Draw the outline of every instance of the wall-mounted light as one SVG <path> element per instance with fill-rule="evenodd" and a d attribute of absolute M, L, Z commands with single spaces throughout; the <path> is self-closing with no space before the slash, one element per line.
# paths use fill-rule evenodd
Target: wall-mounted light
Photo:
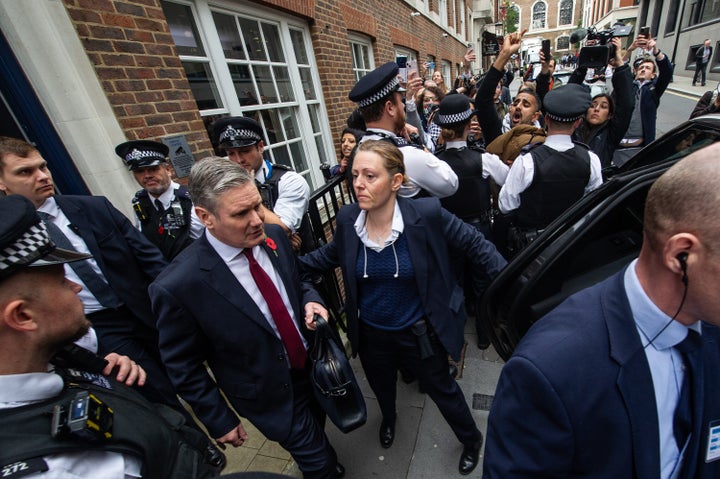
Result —
<path fill-rule="evenodd" d="M 410 16 L 412 17 L 416 17 L 421 15 L 421 13 L 416 11 L 415 12 L 411 12 Z"/>
<path fill-rule="evenodd" d="M 441 35 L 445 38 L 449 36 L 449 35 L 448 33 L 444 33 Z"/>

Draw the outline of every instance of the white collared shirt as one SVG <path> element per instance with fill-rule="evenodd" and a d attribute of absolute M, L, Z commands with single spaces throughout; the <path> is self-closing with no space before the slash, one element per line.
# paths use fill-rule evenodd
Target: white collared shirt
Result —
<path fill-rule="evenodd" d="M 518 208 L 521 203 L 520 194 L 530 187 L 534 178 L 534 163 L 531 151 L 519 156 L 513 163 L 508 173 L 505 183 L 501 189 L 498 200 L 499 209 L 505 214 Z M 590 162 L 590 178 L 584 189 L 585 194 L 599 187 L 602 183 L 601 165 L 598 156 L 593 152 L 589 150 Z M 543 144 L 554 150 L 562 152 L 570 149 L 575 146 L 571 139 L 570 135 L 549 135 Z"/>
<path fill-rule="evenodd" d="M 377 243 L 368 237 L 366 222 L 367 214 L 366 210 L 361 210 L 354 224 L 354 228 L 361 242 L 367 247 L 372 249 L 377 252 L 381 252 L 384 248 L 393 244 L 404 230 L 404 223 L 398 203 L 395 201 L 394 209 L 391 227 L 391 233 L 385 240 L 383 246 Z"/>
<path fill-rule="evenodd" d="M 49 214 L 52 221 L 63 233 L 78 252 L 82 253 L 91 254 L 84 240 L 70 228 L 70 222 L 57 204 L 54 197 L 49 197 L 37 210 Z M 81 285 L 82 289 L 78 294 L 83 304 L 85 315 L 101 310 L 105 308 L 90 291 L 89 289 L 67 262 L 64 266 L 65 276 L 70 280 Z M 94 271 L 107 282 L 95 259 L 90 258 L 86 260 L 91 266 Z"/>
<path fill-rule="evenodd" d="M 65 479 L 85 477 L 108 478 L 123 478 L 128 479 L 141 477 L 142 465 L 141 460 L 131 455 L 126 455 L 115 452 L 80 450 L 80 451 L 48 455 L 43 458 L 48 467 L 48 472 L 36 473 L 25 477 L 32 478 L 57 479 Z M 63 388 L 63 381 L 61 377 L 50 372 L 7 375 L 0 375 L 0 409 L 6 409 L 18 407 L 52 398 L 60 394 Z"/>
<path fill-rule="evenodd" d="M 243 248 L 233 247 L 222 242 L 213 236 L 211 232 L 207 231 L 206 236 L 210 244 L 222 259 L 243 288 L 260 310 L 277 337 L 281 337 L 265 299 L 257 286 L 250 272 L 249 262 L 243 253 Z M 268 275 L 278 291 L 306 348 L 308 347 L 307 343 L 300 330 L 297 323 L 294 310 L 291 304 L 284 284 L 279 274 L 275 269 L 268 255 L 262 246 L 258 245 L 252 248 L 253 257 Z"/>
<path fill-rule="evenodd" d="M 681 458 L 673 432 L 673 420 L 679 397 L 684 375 L 682 354 L 673 347 L 687 337 L 689 327 L 673 320 L 659 309 L 650 299 L 642 288 L 635 270 L 637 262 L 637 258 L 627 267 L 624 278 L 625 289 L 633 316 L 649 365 L 653 383 L 658 418 L 660 447 L 660 467 L 662 479 L 676 478 L 681 470 Z M 698 322 L 690 328 L 701 333 L 701 326 Z"/>
<path fill-rule="evenodd" d="M 272 210 L 281 220 L 286 227 L 294 234 L 299 229 L 304 215 L 307 211 L 309 202 L 310 189 L 306 180 L 299 173 L 292 171 L 288 171 L 282 175 L 277 184 L 278 192 L 278 197 Z M 263 160 L 261 167 L 255 174 L 255 178 L 260 184 L 264 184 L 271 171 L 271 166 L 267 160 Z"/>

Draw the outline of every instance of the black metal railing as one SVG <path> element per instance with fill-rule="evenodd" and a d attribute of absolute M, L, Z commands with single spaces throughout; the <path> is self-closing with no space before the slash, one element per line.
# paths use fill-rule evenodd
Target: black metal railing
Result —
<path fill-rule="evenodd" d="M 333 238 L 336 227 L 336 216 L 341 207 L 356 202 L 354 192 L 350 184 L 343 175 L 329 179 L 327 183 L 313 192 L 310 197 L 307 215 L 313 243 L 309 249 L 316 249 L 326 244 Z M 344 319 L 344 306 L 345 302 L 342 281 L 342 277 L 339 269 L 316 275 L 314 281 L 315 287 L 325 301 L 331 316 L 331 321 L 337 324 L 342 330 L 346 331 L 346 325 Z"/>

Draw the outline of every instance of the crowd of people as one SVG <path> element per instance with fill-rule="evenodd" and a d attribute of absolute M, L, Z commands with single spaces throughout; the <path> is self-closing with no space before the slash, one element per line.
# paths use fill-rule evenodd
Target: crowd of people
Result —
<path fill-rule="evenodd" d="M 552 74 L 556 60 L 541 53 L 539 75 L 512 95 L 510 59 L 519 51 L 525 31 L 508 34 L 491 68 L 483 75 L 460 76 L 451 90 L 437 70 L 427 81 L 414 71 L 401 84 L 396 63 L 386 63 L 361 78 L 347 95 L 358 107 L 341 134 L 338 160 L 327 177 L 346 176 L 358 201 L 339 210 L 332 241 L 313 251 L 307 219 L 310 186 L 300 174 L 264 158 L 266 132 L 252 117 L 222 117 L 212 125 L 212 141 L 226 157 L 206 157 L 193 165 L 186 187 L 175 181 L 164 143 L 139 139 L 118 144 L 116 152 L 141 187 L 132 200 L 134 225 L 104 197 L 57 195 L 46 159 L 24 140 L 0 137 L 0 268 L 0 433 L 0 466 L 6 477 L 73 474 L 78 477 L 214 477 L 225 467 L 224 447 L 240 447 L 249 439 L 244 420 L 288 451 L 305 478 L 338 479 L 347 473 L 325 431 L 325 415 L 313 396 L 309 354 L 318 315 L 328 319 L 325 300 L 315 289 L 312 276 L 341 268 L 351 354 L 358 356 L 380 408 L 379 445 L 391 449 L 395 438 L 397 372 L 409 377 L 433 400 L 462 447 L 457 472 L 467 476 L 477 467 L 484 440 L 448 361 L 459 361 L 468 313 L 504 265 L 577 200 L 603 183 L 603 169 L 622 162 L 654 138 L 658 104 L 672 74 L 672 66 L 650 35 L 638 35 L 624 55 L 618 38 L 608 66 L 613 91 L 591 95 L 587 69 L 578 65 L 566 86 L 553 88 Z M 484 462 L 485 477 L 719 477 L 720 455 L 712 446 L 720 439 L 720 384 L 710 378 L 718 359 L 716 286 L 720 265 L 712 216 L 717 202 L 718 146 L 698 150 L 662 176 L 648 194 L 641 255 L 615 277 L 575 295 L 532 328 L 504 368 L 490 415 Z M 720 100 L 709 91 L 701 112 L 717 110 Z M 478 324 L 478 348 L 490 345 Z M 694 391 L 686 409 L 686 383 Z M 699 69 L 710 52 L 703 48 Z"/>

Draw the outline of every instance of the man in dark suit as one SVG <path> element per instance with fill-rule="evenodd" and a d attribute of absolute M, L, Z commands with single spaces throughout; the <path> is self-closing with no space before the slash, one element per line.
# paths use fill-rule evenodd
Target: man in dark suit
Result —
<path fill-rule="evenodd" d="M 65 245 L 51 232 L 51 236 L 57 245 L 84 253 L 92 254 L 92 258 L 84 261 L 91 270 L 78 273 L 74 268 L 66 267 L 66 274 L 70 280 L 80 284 L 83 288 L 79 295 L 83 303 L 85 313 L 97 335 L 84 338 L 82 345 L 97 351 L 102 355 L 112 352 L 127 355 L 143 367 L 148 375 L 147 384 L 138 390 L 151 401 L 164 403 L 186 413 L 177 398 L 160 360 L 154 316 L 151 310 L 147 287 L 167 264 L 160 251 L 153 245 L 104 197 L 94 196 L 55 195 L 53 180 L 46 161 L 32 145 L 14 138 L 0 137 L 0 189 L 7 194 L 19 194 L 31 200 L 48 226 L 52 224 L 69 243 Z M 92 283 L 101 281 L 98 287 Z"/>
<path fill-rule="evenodd" d="M 701 47 L 698 48 L 695 55 L 696 67 L 693 79 L 692 85 L 695 86 L 699 76 L 701 76 L 701 86 L 705 86 L 706 82 L 706 70 L 712 56 L 713 47 L 710 44 L 710 40 L 706 39 Z"/>
<path fill-rule="evenodd" d="M 484 466 L 485 478 L 575 477 L 670 478 L 720 478 L 720 421 L 720 379 L 716 373 L 720 358 L 720 303 L 717 292 L 720 282 L 720 226 L 713 220 L 720 203 L 716 188 L 720 177 L 720 144 L 714 144 L 683 159 L 657 180 L 648 194 L 644 218 L 644 238 L 639 257 L 622 272 L 569 298 L 531 328 L 503 369 L 489 417 Z"/>
<path fill-rule="evenodd" d="M 189 190 L 199 217 L 206 227 L 205 234 L 182 252 L 149 288 L 153 309 L 157 313 L 161 355 L 177 391 L 192 407 L 211 435 L 221 444 L 242 445 L 248 437 L 244 426 L 226 402 L 226 398 L 238 414 L 248 419 L 269 439 L 277 442 L 291 454 L 306 478 L 340 478 L 344 472 L 323 430 L 316 410 L 308 375 L 306 326 L 314 329 L 313 314 L 328 315 L 309 281 L 299 276 L 296 259 L 286 234 L 278 225 L 263 225 L 262 199 L 249 173 L 241 166 L 221 158 L 208 158 L 194 165 L 189 178 Z M 206 362 L 215 378 L 206 369 Z"/>

